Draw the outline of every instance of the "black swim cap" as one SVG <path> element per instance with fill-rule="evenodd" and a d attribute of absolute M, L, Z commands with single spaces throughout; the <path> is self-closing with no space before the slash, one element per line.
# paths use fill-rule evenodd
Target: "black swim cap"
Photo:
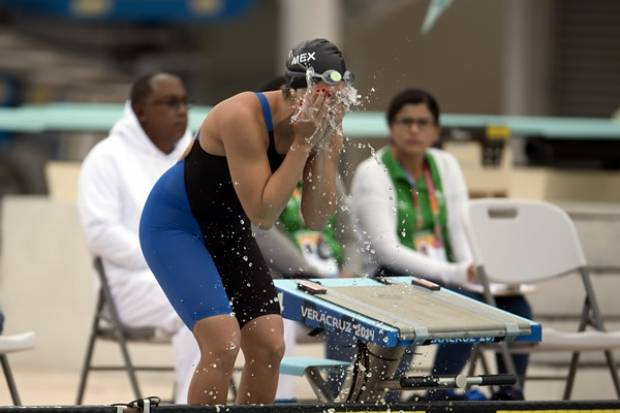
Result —
<path fill-rule="evenodd" d="M 311 40 L 302 42 L 289 51 L 286 63 L 286 72 L 285 77 L 288 86 L 292 88 L 304 88 L 307 86 L 306 81 L 306 70 L 311 66 L 316 74 L 321 74 L 329 70 L 337 70 L 343 77 L 346 70 L 346 65 L 341 51 L 332 43 L 326 39 L 318 38 Z"/>

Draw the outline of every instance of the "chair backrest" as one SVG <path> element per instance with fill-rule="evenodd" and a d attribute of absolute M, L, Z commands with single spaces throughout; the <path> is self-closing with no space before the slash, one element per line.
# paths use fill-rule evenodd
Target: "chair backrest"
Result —
<path fill-rule="evenodd" d="M 490 198 L 472 200 L 464 212 L 466 232 L 469 239 L 476 265 L 483 267 L 486 274 L 491 282 L 512 284 L 536 282 L 576 270 L 586 265 L 584 254 L 574 225 L 567 214 L 559 208 L 547 202 Z"/>

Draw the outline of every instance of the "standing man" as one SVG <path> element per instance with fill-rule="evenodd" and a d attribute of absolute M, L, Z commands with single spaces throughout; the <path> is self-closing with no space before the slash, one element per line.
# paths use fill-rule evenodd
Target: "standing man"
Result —
<path fill-rule="evenodd" d="M 191 140 L 191 135 L 188 129 L 188 102 L 187 93 L 181 80 L 176 76 L 164 73 L 157 73 L 144 76 L 136 80 L 132 86 L 129 100 L 125 105 L 123 116 L 114 125 L 108 137 L 100 142 L 90 151 L 82 165 L 79 188 L 78 209 L 90 251 L 95 255 L 102 258 L 108 281 L 122 321 L 127 327 L 154 327 L 162 329 L 171 335 L 175 355 L 176 391 L 176 403 L 186 403 L 187 391 L 193 368 L 199 359 L 199 349 L 192 334 L 175 312 L 146 263 L 142 253 L 138 236 L 139 222 L 147 196 L 158 178 L 179 159 Z"/>

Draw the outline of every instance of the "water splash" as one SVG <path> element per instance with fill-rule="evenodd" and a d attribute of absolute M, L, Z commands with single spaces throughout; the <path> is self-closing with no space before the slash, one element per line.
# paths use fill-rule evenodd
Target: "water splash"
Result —
<path fill-rule="evenodd" d="M 312 135 L 305 140 L 310 143 L 324 150 L 329 144 L 331 139 L 335 133 L 343 135 L 342 124 L 342 118 L 346 112 L 348 112 L 362 104 L 362 96 L 352 84 L 344 82 L 335 87 L 331 87 L 325 92 L 327 97 L 326 105 L 327 103 L 326 119 L 316 129 Z M 296 110 L 291 118 L 291 123 L 302 121 L 315 121 L 319 113 L 320 109 L 312 105 L 313 99 L 313 94 L 317 92 L 317 82 L 314 77 L 314 69 L 311 67 L 306 70 L 306 78 L 307 86 L 303 95 L 296 98 Z"/>

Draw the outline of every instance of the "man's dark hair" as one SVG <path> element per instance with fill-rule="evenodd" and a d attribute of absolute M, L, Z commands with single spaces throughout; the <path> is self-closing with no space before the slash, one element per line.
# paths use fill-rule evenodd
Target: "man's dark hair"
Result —
<path fill-rule="evenodd" d="M 145 99 L 153 92 L 152 83 L 153 78 L 160 73 L 151 73 L 142 76 L 135 80 L 131 87 L 129 98 L 131 103 L 134 104 L 140 102 Z"/>
<path fill-rule="evenodd" d="M 392 125 L 398 112 L 407 104 L 411 104 L 415 105 L 422 104 L 426 105 L 433 116 L 436 124 L 439 125 L 440 111 L 439 105 L 433 96 L 424 90 L 420 89 L 406 89 L 395 96 L 390 103 L 386 115 L 388 125 Z"/>

